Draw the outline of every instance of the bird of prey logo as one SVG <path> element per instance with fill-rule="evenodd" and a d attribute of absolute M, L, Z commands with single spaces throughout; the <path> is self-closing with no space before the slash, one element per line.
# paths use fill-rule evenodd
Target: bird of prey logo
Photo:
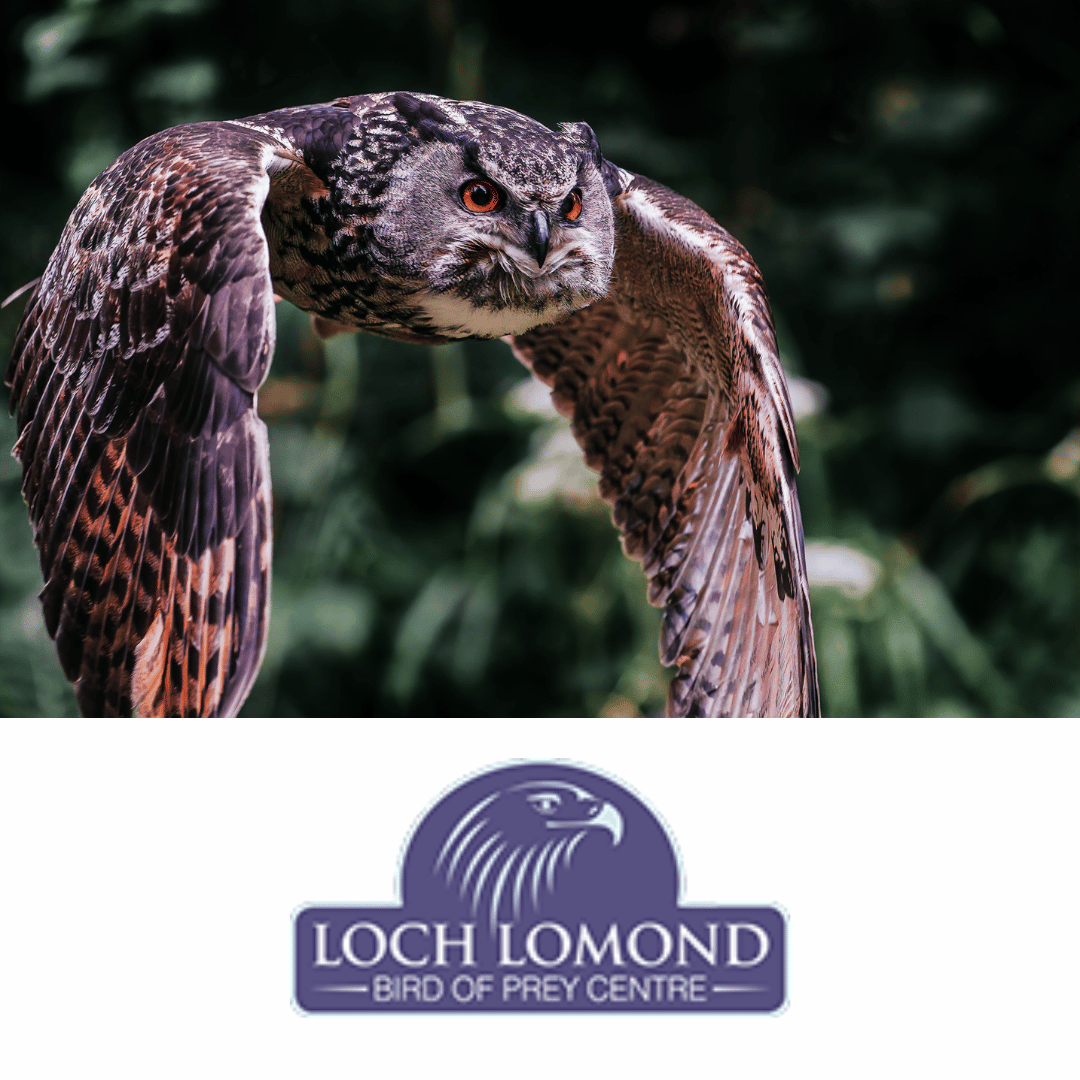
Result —
<path fill-rule="evenodd" d="M 500 919 L 517 921 L 524 912 L 539 914 L 543 911 L 542 897 L 556 892 L 561 877 L 571 871 L 572 861 L 579 846 L 593 833 L 604 833 L 612 846 L 618 846 L 623 836 L 624 820 L 616 807 L 575 784 L 555 779 L 522 782 L 484 798 L 467 811 L 455 824 L 440 851 L 435 868 L 450 889 L 468 902 L 473 917 L 486 918 L 493 932 Z"/>
<path fill-rule="evenodd" d="M 681 904 L 678 865 L 671 836 L 648 806 L 625 786 L 589 768 L 559 762 L 514 763 L 486 770 L 452 787 L 423 814 L 406 845 L 401 864 L 399 904 L 321 904 L 303 908 L 295 918 L 296 1002 L 306 1011 L 771 1011 L 784 1002 L 785 932 L 783 915 L 773 907 Z"/>
<path fill-rule="evenodd" d="M 276 297 L 310 312 L 318 333 L 354 329 L 421 344 L 506 336 L 517 357 L 548 387 L 594 471 L 627 555 L 640 561 L 649 579 L 649 601 L 665 609 L 660 647 L 663 663 L 677 667 L 667 706 L 672 715 L 816 715 L 819 705 L 802 529 L 795 479 L 799 461 L 794 419 L 761 275 L 744 247 L 690 200 L 606 160 L 589 125 L 569 122 L 554 130 L 509 109 L 418 94 L 379 92 L 229 121 L 187 124 L 153 135 L 125 153 L 93 182 L 75 208 L 25 309 L 7 374 L 19 434 L 15 446 L 44 578 L 43 615 L 84 715 L 233 715 L 244 704 L 265 652 L 269 619 L 272 529 L 268 440 L 256 403 L 274 351 Z"/>
<path fill-rule="evenodd" d="M 403 892 L 408 906 L 442 917 L 452 912 L 493 932 L 500 923 L 573 916 L 594 909 L 624 914 L 672 904 L 678 889 L 678 873 L 670 841 L 651 813 L 626 790 L 595 773 L 565 765 L 539 764 L 510 766 L 484 774 L 456 788 L 429 811 L 410 840 L 403 867 Z"/>

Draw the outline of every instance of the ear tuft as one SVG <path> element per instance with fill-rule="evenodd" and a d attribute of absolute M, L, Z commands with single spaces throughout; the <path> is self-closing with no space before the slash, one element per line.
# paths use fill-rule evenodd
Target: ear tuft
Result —
<path fill-rule="evenodd" d="M 586 155 L 591 157 L 599 169 L 603 160 L 597 136 L 589 124 L 584 122 L 560 123 L 559 130 L 565 134 L 576 138 Z"/>
<path fill-rule="evenodd" d="M 453 125 L 453 119 L 437 105 L 430 101 L 422 100 L 407 92 L 397 92 L 391 99 L 395 108 L 405 121 L 416 130 L 418 136 L 424 140 L 446 137 L 445 128 Z"/>

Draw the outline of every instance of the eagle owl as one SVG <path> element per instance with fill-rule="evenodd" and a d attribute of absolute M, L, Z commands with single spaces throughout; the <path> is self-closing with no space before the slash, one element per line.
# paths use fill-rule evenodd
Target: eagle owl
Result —
<path fill-rule="evenodd" d="M 41 596 L 46 624 L 85 715 L 231 715 L 242 706 L 258 670 L 268 636 L 271 506 L 267 435 L 255 404 L 275 347 L 275 295 L 310 311 L 318 329 L 356 329 L 420 344 L 504 336 L 569 418 L 629 555 L 644 565 L 651 602 L 664 607 L 661 658 L 678 669 L 669 692 L 669 712 L 678 715 L 784 715 L 817 713 L 818 695 L 800 514 L 794 483 L 798 455 L 792 411 L 762 281 L 746 249 L 690 200 L 606 161 L 588 124 L 563 124 L 555 131 L 509 109 L 418 94 L 379 92 L 225 122 L 193 123 L 155 134 L 121 156 L 83 194 L 26 306 L 7 374 L 19 435 L 15 446 L 45 581 Z"/>

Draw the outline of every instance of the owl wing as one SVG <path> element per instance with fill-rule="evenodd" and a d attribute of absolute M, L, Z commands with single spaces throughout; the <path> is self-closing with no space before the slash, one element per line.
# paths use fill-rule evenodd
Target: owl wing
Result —
<path fill-rule="evenodd" d="M 155 135 L 127 153 L 95 181 L 75 209 L 21 323 L 7 376 L 19 433 L 14 453 L 23 465 L 23 484 L 45 580 L 42 596 L 45 622 L 85 715 L 214 715 L 238 711 L 254 679 L 265 645 L 268 616 L 271 534 L 268 450 L 265 426 L 255 414 L 256 393 L 272 356 L 276 328 L 267 247 L 260 220 L 276 151 L 266 138 L 235 124 L 200 124 Z"/>
<path fill-rule="evenodd" d="M 627 555 L 640 561 L 649 578 L 649 601 L 665 608 L 660 647 L 662 662 L 679 667 L 668 693 L 670 715 L 818 715 L 819 702 L 800 511 L 794 484 L 798 458 L 794 421 L 765 291 L 758 271 L 745 248 L 695 204 L 660 185 L 604 163 L 616 224 L 616 258 L 610 296 L 559 323 L 540 327 L 511 340 L 516 353 L 551 390 L 555 406 L 569 418 L 588 465 L 600 473 L 599 491 L 610 506 Z"/>

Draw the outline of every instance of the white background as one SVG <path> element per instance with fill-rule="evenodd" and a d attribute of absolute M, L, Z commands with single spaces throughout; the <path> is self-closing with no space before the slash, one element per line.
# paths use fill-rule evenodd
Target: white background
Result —
<path fill-rule="evenodd" d="M 560 1076 L 793 1078 L 1062 1077 L 1080 1075 L 1078 821 L 1077 722 L 1017 721 L 359 721 L 170 723 L 6 721 L 0 739 L 0 1075 L 15 1078 L 261 1078 Z M 394 902 L 398 861 L 409 829 L 446 788 L 488 766 L 537 757 L 563 759 L 600 769 L 642 796 L 672 832 L 683 864 L 685 902 L 776 903 L 789 915 L 789 1005 L 776 1016 L 303 1016 L 291 1004 L 291 917 L 306 903 Z"/>

